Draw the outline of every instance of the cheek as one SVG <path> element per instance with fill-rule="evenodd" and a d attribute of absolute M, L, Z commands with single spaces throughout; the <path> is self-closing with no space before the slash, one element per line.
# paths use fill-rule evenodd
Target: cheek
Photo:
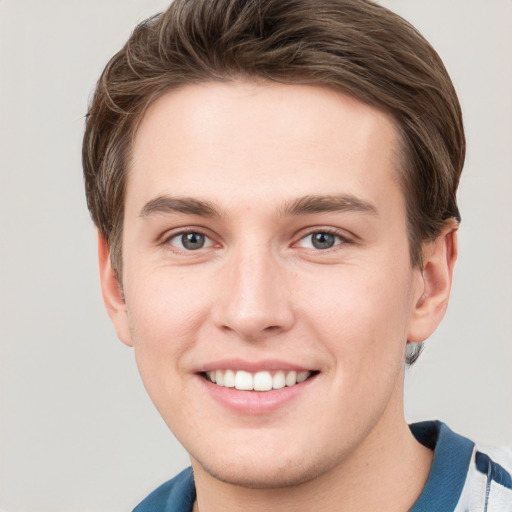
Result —
<path fill-rule="evenodd" d="M 182 368 L 183 354 L 193 346 L 204 320 L 204 316 L 208 310 L 204 290 L 185 277 L 180 277 L 168 269 L 163 271 L 148 273 L 146 279 L 141 276 L 125 288 L 128 315 L 135 356 L 139 371 L 149 394 L 158 407 L 159 397 L 169 389 L 176 390 L 181 384 L 180 379 L 185 372 Z"/>
<path fill-rule="evenodd" d="M 373 370 L 378 371 L 384 361 L 394 362 L 402 360 L 406 340 L 410 307 L 410 294 L 409 277 L 392 265 L 388 265 L 389 272 L 384 273 L 377 268 L 369 268 L 346 267 L 331 275 L 315 280 L 315 288 L 323 291 L 312 294 L 304 290 L 303 299 L 306 306 L 303 316 L 310 319 L 312 326 L 334 357 L 337 365 L 342 365 L 347 372 L 360 372 L 363 368 L 366 374 Z"/>
<path fill-rule="evenodd" d="M 182 338 L 201 318 L 202 305 L 205 297 L 204 290 L 185 276 L 181 275 L 172 269 L 163 269 L 159 272 L 151 271 L 132 280 L 133 286 L 128 286 L 125 290 L 132 334 L 135 338 L 134 343 L 154 344 L 162 347 L 179 345 Z M 161 343 L 163 338 L 166 343 Z"/>
<path fill-rule="evenodd" d="M 190 415 L 186 410 L 191 406 L 185 399 L 188 382 L 183 378 L 186 374 L 182 364 L 186 352 L 193 346 L 203 320 L 201 314 L 203 301 L 195 286 L 187 286 L 187 280 L 170 276 L 168 272 L 160 272 L 152 277 L 137 280 L 137 285 L 126 290 L 126 297 L 135 358 L 144 385 L 155 406 L 171 428 L 175 426 L 172 422 L 184 416 Z"/>

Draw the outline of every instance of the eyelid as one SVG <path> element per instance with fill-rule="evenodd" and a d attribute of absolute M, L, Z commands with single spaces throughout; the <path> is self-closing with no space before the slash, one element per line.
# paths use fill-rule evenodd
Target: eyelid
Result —
<path fill-rule="evenodd" d="M 332 235 L 338 238 L 340 242 L 335 244 L 333 247 L 325 249 L 305 248 L 320 252 L 327 252 L 336 248 L 341 245 L 353 243 L 355 237 L 353 234 L 352 236 L 348 235 L 346 231 L 337 228 L 329 227 L 325 227 L 319 226 L 317 227 L 307 228 L 307 230 L 304 230 L 297 235 L 296 242 L 293 243 L 293 246 L 297 246 L 301 241 L 314 234 L 319 233 L 323 233 Z"/>
<path fill-rule="evenodd" d="M 206 230 L 198 227 L 190 226 L 177 228 L 166 232 L 160 237 L 160 245 L 169 246 L 175 251 L 183 253 L 191 253 L 198 252 L 205 249 L 209 249 L 216 246 L 220 248 L 220 243 L 216 242 L 213 236 Z M 199 234 L 205 237 L 205 239 L 209 241 L 208 245 L 195 250 L 190 250 L 173 245 L 170 241 L 176 238 L 191 233 Z"/>
<path fill-rule="evenodd" d="M 222 247 L 221 243 L 217 241 L 218 237 L 211 234 L 210 230 L 195 226 L 182 226 L 184 227 L 175 228 L 165 232 L 159 239 L 158 244 L 166 246 L 171 246 L 174 250 L 186 253 L 200 252 L 203 249 L 209 249 L 213 247 Z M 340 243 L 335 244 L 333 247 L 326 249 L 320 249 L 312 248 L 312 250 L 319 252 L 327 252 L 334 249 L 340 245 L 355 243 L 357 236 L 347 232 L 346 230 L 332 227 L 318 226 L 313 226 L 302 230 L 294 237 L 295 241 L 290 245 L 296 246 L 304 239 L 316 233 L 324 233 L 332 235 L 340 239 Z M 208 245 L 196 250 L 192 250 L 182 249 L 171 244 L 171 240 L 188 233 L 195 233 L 203 235 L 209 241 Z"/>

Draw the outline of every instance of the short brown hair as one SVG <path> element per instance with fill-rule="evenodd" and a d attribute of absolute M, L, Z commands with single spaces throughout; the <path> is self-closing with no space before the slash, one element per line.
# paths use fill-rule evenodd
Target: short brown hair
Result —
<path fill-rule="evenodd" d="M 87 115 L 83 147 L 83 163 L 87 201 L 93 220 L 109 244 L 113 268 L 121 280 L 123 215 L 126 171 L 130 161 L 130 152 L 138 124 L 149 105 L 166 92 L 183 85 L 214 81 L 228 81 L 240 78 L 270 80 L 290 84 L 306 84 L 332 87 L 390 114 L 395 122 L 400 136 L 402 153 L 401 181 L 406 201 L 411 262 L 415 266 L 421 265 L 422 242 L 436 238 L 449 218 L 460 220 L 456 199 L 456 192 L 465 154 L 465 142 L 460 105 L 451 81 L 439 56 L 417 30 L 399 16 L 369 0 L 175 0 L 166 12 L 148 19 L 136 28 L 126 44 L 108 63 L 100 78 Z"/>

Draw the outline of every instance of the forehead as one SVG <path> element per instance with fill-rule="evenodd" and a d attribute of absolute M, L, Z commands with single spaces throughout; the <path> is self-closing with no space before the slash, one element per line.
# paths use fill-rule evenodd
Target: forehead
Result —
<path fill-rule="evenodd" d="M 397 164 L 398 142 L 397 131 L 390 116 L 347 95 L 322 87 L 268 83 L 235 82 L 191 85 L 166 93 L 150 106 L 141 121 L 135 138 L 127 186 L 127 205 L 151 200 L 156 194 L 184 195 L 203 198 L 226 205 L 251 197 L 267 203 L 289 200 L 306 195 L 349 194 L 370 200 L 375 192 L 392 189 L 396 196 L 398 177 Z"/>

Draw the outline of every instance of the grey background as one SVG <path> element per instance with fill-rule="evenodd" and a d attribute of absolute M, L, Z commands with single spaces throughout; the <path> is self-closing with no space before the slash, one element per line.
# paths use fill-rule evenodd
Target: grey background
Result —
<path fill-rule="evenodd" d="M 166 6 L 163 0 L 0 0 L 0 509 L 6 512 L 129 511 L 146 493 L 188 464 L 187 456 L 165 427 L 140 383 L 131 351 L 118 341 L 103 308 L 98 281 L 94 229 L 86 211 L 82 187 L 80 149 L 87 99 L 105 62 L 124 43 L 135 23 Z M 408 420 L 441 418 L 460 432 L 487 443 L 512 445 L 512 66 L 512 0 L 389 0 L 382 2 L 413 22 L 436 47 L 447 66 L 459 91 L 465 115 L 469 148 L 460 194 L 463 222 L 460 232 L 461 251 L 449 313 L 417 365 L 408 373 L 406 399 Z"/>

